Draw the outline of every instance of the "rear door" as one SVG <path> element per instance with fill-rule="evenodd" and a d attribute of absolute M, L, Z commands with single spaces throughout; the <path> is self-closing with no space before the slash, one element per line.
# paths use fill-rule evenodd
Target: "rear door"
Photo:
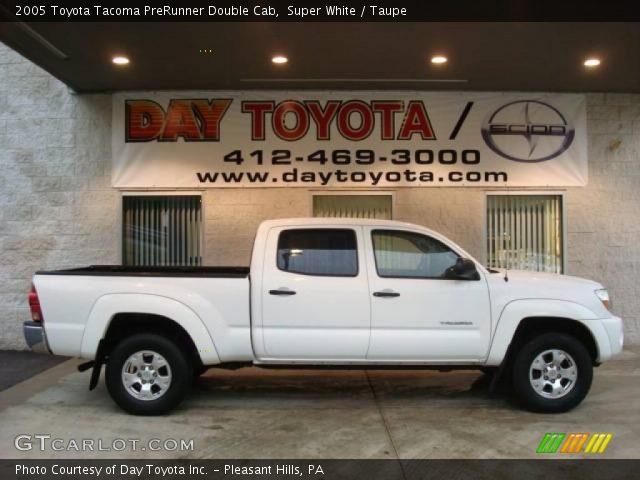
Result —
<path fill-rule="evenodd" d="M 273 359 L 343 361 L 365 359 L 370 337 L 370 301 L 368 287 L 367 271 L 362 246 L 362 227 L 324 226 L 309 228 L 276 227 L 270 230 L 267 237 L 262 284 L 262 330 L 265 355 L 261 360 Z"/>

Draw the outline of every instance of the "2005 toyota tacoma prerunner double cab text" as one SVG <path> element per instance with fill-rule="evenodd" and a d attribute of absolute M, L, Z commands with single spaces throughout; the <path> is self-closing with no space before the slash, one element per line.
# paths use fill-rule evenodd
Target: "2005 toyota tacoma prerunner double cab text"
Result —
<path fill-rule="evenodd" d="M 106 365 L 106 387 L 117 404 L 131 414 L 163 414 L 178 405 L 188 391 L 194 377 L 210 367 L 233 368 L 249 365 L 268 367 L 291 366 L 386 368 L 474 368 L 492 372 L 497 379 L 509 380 L 520 403 L 531 411 L 564 412 L 581 402 L 591 387 L 593 368 L 622 350 L 623 322 L 609 311 L 609 295 L 602 285 L 589 280 L 554 274 L 486 269 L 455 243 L 424 227 L 392 221 L 318 218 L 264 221 L 257 231 L 250 268 L 216 267 L 147 267 L 101 266 L 36 273 L 29 299 L 33 319 L 24 325 L 27 342 L 32 348 L 89 359 L 83 369 L 93 368 L 89 388 L 96 386 L 102 365 Z"/>

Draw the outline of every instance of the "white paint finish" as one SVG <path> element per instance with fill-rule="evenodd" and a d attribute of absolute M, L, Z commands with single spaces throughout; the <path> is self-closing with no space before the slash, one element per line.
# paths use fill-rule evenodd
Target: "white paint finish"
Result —
<path fill-rule="evenodd" d="M 188 334 L 193 341 L 203 363 L 208 364 L 221 363 L 209 331 L 202 319 L 188 306 L 174 299 L 155 294 L 137 293 L 121 293 L 101 295 L 95 303 L 89 316 L 83 338 L 80 356 L 93 359 L 97 350 L 99 340 L 105 337 L 108 327 L 115 316 L 120 313 L 141 313 L 162 316 L 177 322 Z"/>
<path fill-rule="evenodd" d="M 500 269 L 498 273 L 491 274 L 488 278 L 495 315 L 500 315 L 511 301 L 532 299 L 557 300 L 575 304 L 580 312 L 576 318 L 585 319 L 607 318 L 611 315 L 595 294 L 595 290 L 604 288 L 600 283 L 587 279 L 565 275 L 517 270 L 506 270 L 507 281 L 505 281 L 505 270 Z"/>
<path fill-rule="evenodd" d="M 621 318 L 614 316 L 600 320 L 599 322 L 607 333 L 610 342 L 611 350 L 611 357 L 621 352 L 624 346 L 624 338 L 623 323 Z M 596 322 L 589 322 L 589 325 L 595 325 Z"/>
<path fill-rule="evenodd" d="M 256 352 L 260 361 L 289 359 L 294 360 L 327 359 L 348 361 L 364 359 L 369 345 L 370 329 L 370 301 L 365 256 L 362 248 L 358 248 L 358 275 L 353 277 L 303 275 L 280 270 L 275 262 L 279 234 L 284 230 L 292 228 L 309 228 L 310 223 L 302 221 L 295 225 L 278 226 L 262 231 L 258 238 L 258 243 L 266 238 L 263 272 L 253 271 L 263 278 L 262 289 L 255 291 L 255 295 L 262 295 L 262 317 L 254 328 L 261 330 L 264 343 L 264 351 Z M 322 229 L 347 228 L 355 233 L 358 245 L 362 246 L 362 228 L 329 220 L 316 225 Z M 295 291 L 296 295 L 284 296 L 270 295 L 269 290 L 284 289 Z"/>
<path fill-rule="evenodd" d="M 201 359 L 206 363 L 213 364 L 223 361 L 243 360 L 253 357 L 249 340 L 249 280 L 244 278 L 172 277 L 117 276 L 37 275 L 34 281 L 42 306 L 47 334 L 52 333 L 51 348 L 57 354 L 93 358 L 99 341 L 104 335 L 111 320 L 117 313 L 147 313 L 165 316 L 176 322 L 189 333 L 199 351 Z"/>
<path fill-rule="evenodd" d="M 367 358 L 376 361 L 428 361 L 448 363 L 469 362 L 480 362 L 485 358 L 491 327 L 491 314 L 488 289 L 485 278 L 486 272 L 479 266 L 480 280 L 472 281 L 433 279 L 381 278 L 377 273 L 373 250 L 372 234 L 375 228 L 365 226 L 365 240 L 371 293 L 388 290 L 398 293 L 399 297 L 371 297 L 372 327 L 371 342 Z M 395 231 L 418 232 L 450 245 L 447 239 L 428 230 L 403 226 L 388 229 Z M 457 247 L 452 249 L 461 256 L 468 257 L 467 253 Z"/>
<path fill-rule="evenodd" d="M 503 310 L 499 311 L 495 330 L 492 337 L 490 350 L 486 361 L 487 365 L 499 365 L 504 357 L 515 332 L 521 321 L 526 318 L 541 317 L 551 317 L 571 319 L 580 323 L 588 328 L 595 340 L 598 351 L 598 359 L 603 362 L 611 357 L 611 341 L 602 326 L 602 322 L 614 318 L 608 313 L 606 318 L 602 319 L 598 318 L 588 309 L 582 305 L 569 301 L 544 298 L 531 298 L 527 299 L 512 300 Z M 535 297 L 535 292 L 529 295 Z"/>
<path fill-rule="evenodd" d="M 515 331 L 520 321 L 525 318 L 538 317 L 554 317 L 571 319 L 582 322 L 592 333 L 596 339 L 602 361 L 606 359 L 610 346 L 608 338 L 602 336 L 600 330 L 596 331 L 595 322 L 585 322 L 611 318 L 612 314 L 602 304 L 593 291 L 604 287 L 597 282 L 575 277 L 545 273 L 511 270 L 507 271 L 508 282 L 504 282 L 505 272 L 502 270 L 487 277 L 491 296 L 492 314 L 495 327 L 492 336 L 491 346 L 487 361 L 491 365 L 498 365 L 504 356 Z"/>
<path fill-rule="evenodd" d="M 597 345 L 599 361 L 605 361 L 622 349 L 622 322 L 604 307 L 593 291 L 603 287 L 596 282 L 579 278 L 549 274 L 511 271 L 507 283 L 503 272 L 490 273 L 459 246 L 429 229 L 395 221 L 315 218 L 266 221 L 258 228 L 251 267 L 252 287 L 248 278 L 43 275 L 35 276 L 35 285 L 40 297 L 48 337 L 54 352 L 91 358 L 111 319 L 118 313 L 149 313 L 166 316 L 181 325 L 193 339 L 205 364 L 233 361 L 253 361 L 257 363 L 456 364 L 500 364 L 521 320 L 533 317 L 561 317 L 580 322 L 590 330 Z M 379 278 L 376 272 L 370 233 L 376 228 L 414 232 L 436 238 L 461 256 L 474 261 L 481 278 L 477 281 L 468 281 Z M 283 230 L 300 228 L 344 228 L 356 231 L 359 269 L 356 277 L 329 277 L 295 274 L 278 270 L 276 263 L 277 238 Z M 396 298 L 373 298 L 373 291 L 392 289 L 402 294 Z M 269 296 L 269 290 L 282 288 L 296 291 L 296 296 Z M 442 325 L 441 321 L 457 323 L 471 321 L 471 325 Z M 252 306 L 253 325 L 250 320 L 249 302 Z"/>

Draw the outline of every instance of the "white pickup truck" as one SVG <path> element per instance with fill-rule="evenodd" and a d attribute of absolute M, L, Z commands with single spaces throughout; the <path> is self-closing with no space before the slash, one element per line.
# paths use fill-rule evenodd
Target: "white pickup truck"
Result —
<path fill-rule="evenodd" d="M 102 266 L 36 273 L 29 299 L 33 319 L 23 325 L 28 345 L 57 354 L 87 358 L 84 369 L 94 368 L 89 388 L 95 388 L 103 363 L 106 367 L 106 387 L 117 404 L 130 413 L 151 415 L 167 412 L 183 399 L 194 377 L 209 367 L 232 368 L 249 365 L 268 367 L 304 366 L 382 368 L 480 369 L 512 382 L 514 392 L 525 407 L 536 411 L 557 412 L 569 410 L 583 400 L 591 385 L 593 368 L 622 350 L 623 342 L 622 320 L 610 313 L 608 292 L 598 283 L 580 278 L 535 272 L 487 270 L 455 243 L 424 227 L 394 221 L 313 218 L 265 221 L 257 231 L 250 268 L 218 267 L 148 267 Z"/>

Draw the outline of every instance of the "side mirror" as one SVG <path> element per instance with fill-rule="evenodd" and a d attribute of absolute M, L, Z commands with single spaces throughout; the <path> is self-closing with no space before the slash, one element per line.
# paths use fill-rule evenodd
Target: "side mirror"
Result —
<path fill-rule="evenodd" d="M 460 257 L 453 266 L 450 267 L 445 271 L 444 278 L 450 279 L 461 280 L 479 280 L 480 276 L 477 270 L 474 262 L 469 259 Z"/>

